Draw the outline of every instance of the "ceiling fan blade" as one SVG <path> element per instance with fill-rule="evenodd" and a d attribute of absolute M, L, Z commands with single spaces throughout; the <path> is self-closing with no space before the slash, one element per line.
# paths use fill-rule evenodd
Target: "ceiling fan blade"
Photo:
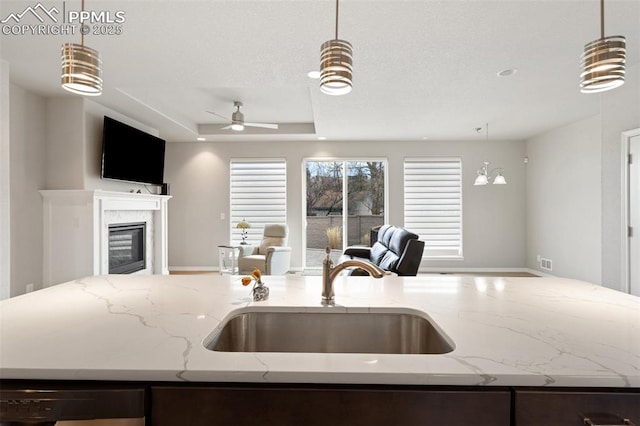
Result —
<path fill-rule="evenodd" d="M 222 130 L 232 129 L 230 128 L 232 128 L 232 124 L 228 125 L 224 127 L 219 128 Z"/>
<path fill-rule="evenodd" d="M 277 124 L 261 123 L 253 123 L 245 122 L 244 124 L 245 126 L 254 127 L 264 128 L 271 129 L 278 129 L 278 125 Z"/>
<path fill-rule="evenodd" d="M 231 120 L 227 117 L 221 115 L 215 112 L 211 111 L 209 111 L 207 110 L 206 112 L 219 117 L 222 118 L 227 121 L 229 121 Z"/>

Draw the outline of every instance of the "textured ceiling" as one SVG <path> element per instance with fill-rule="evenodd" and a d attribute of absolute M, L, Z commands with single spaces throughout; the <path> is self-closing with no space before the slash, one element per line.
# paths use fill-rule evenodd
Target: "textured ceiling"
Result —
<path fill-rule="evenodd" d="M 584 44 L 599 37 L 599 2 L 595 0 L 549 1 L 522 0 L 480 1 L 381 1 L 343 0 L 340 4 L 340 37 L 351 42 L 354 48 L 354 90 L 341 98 L 323 95 L 307 73 L 319 67 L 319 46 L 334 35 L 335 2 L 314 0 L 267 1 L 114 1 L 86 0 L 86 10 L 124 11 L 126 18 L 120 35 L 86 35 L 85 44 L 101 52 L 104 65 L 104 94 L 91 99 L 159 130 L 161 136 L 171 141 L 194 141 L 199 134 L 210 140 L 306 140 L 321 136 L 336 140 L 420 140 L 424 138 L 444 140 L 479 138 L 474 129 L 489 122 L 492 138 L 521 139 L 599 112 L 599 95 L 583 95 L 578 90 L 579 59 Z M 0 56 L 11 64 L 11 81 L 48 96 L 71 96 L 60 88 L 60 44 L 79 41 L 78 35 L 2 35 Z M 606 35 L 623 34 L 628 40 L 628 72 L 640 72 L 640 0 L 607 0 L 606 5 Z M 246 121 L 280 123 L 281 131 L 265 130 L 241 133 L 219 129 L 228 123 L 206 110 L 230 117 L 235 99 L 243 102 Z M 19 12 L 38 1 L 1 1 L 0 19 Z M 507 68 L 518 68 L 516 75 L 500 79 L 496 73 Z M 79 9 L 80 1 L 65 1 L 66 10 Z M 63 6 L 63 1 L 42 1 L 44 7 Z"/>

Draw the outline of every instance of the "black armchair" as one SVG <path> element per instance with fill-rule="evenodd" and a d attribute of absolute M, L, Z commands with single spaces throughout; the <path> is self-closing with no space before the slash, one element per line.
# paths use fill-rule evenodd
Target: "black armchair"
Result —
<path fill-rule="evenodd" d="M 348 247 L 340 258 L 339 263 L 350 259 L 367 260 L 383 269 L 394 273 L 401 276 L 413 276 L 417 275 L 424 249 L 424 241 L 419 240 L 417 235 L 405 229 L 386 224 L 379 228 L 377 235 L 377 239 L 371 247 L 358 246 Z M 357 268 L 351 271 L 350 275 L 369 275 L 363 270 Z"/>

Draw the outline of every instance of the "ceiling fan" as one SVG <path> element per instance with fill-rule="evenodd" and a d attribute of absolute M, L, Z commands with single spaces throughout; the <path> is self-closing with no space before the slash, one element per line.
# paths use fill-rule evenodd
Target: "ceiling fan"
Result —
<path fill-rule="evenodd" d="M 234 101 L 235 110 L 232 114 L 231 120 L 231 124 L 221 128 L 222 129 L 231 129 L 237 131 L 243 131 L 245 126 L 250 127 L 255 127 L 271 129 L 278 129 L 278 124 L 262 123 L 253 123 L 244 121 L 244 114 L 240 110 L 243 105 L 241 101 Z M 212 111 L 205 111 L 222 118 L 228 121 L 228 118 Z"/>

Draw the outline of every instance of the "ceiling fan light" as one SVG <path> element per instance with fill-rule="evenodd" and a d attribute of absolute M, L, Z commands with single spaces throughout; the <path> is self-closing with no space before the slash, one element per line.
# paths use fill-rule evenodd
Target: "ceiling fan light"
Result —
<path fill-rule="evenodd" d="M 244 122 L 244 115 L 239 109 L 241 105 L 242 104 L 236 103 L 236 111 L 232 113 L 232 121 L 241 123 Z"/>
<path fill-rule="evenodd" d="M 236 109 L 232 114 L 232 122 L 231 129 L 235 131 L 244 131 L 244 114 L 240 110 L 243 104 L 239 101 L 234 101 L 234 105 Z"/>
<path fill-rule="evenodd" d="M 323 93 L 331 95 L 343 95 L 351 92 L 352 88 L 353 59 L 352 46 L 349 42 L 344 40 L 335 39 L 327 41 L 321 45 L 320 84 L 320 89 Z"/>
<path fill-rule="evenodd" d="M 101 69 L 102 63 L 99 52 L 93 49 L 83 45 L 71 43 L 66 43 L 62 45 L 61 52 L 62 65 L 61 84 L 64 89 L 73 93 L 88 96 L 97 96 L 101 95 L 103 82 Z"/>

